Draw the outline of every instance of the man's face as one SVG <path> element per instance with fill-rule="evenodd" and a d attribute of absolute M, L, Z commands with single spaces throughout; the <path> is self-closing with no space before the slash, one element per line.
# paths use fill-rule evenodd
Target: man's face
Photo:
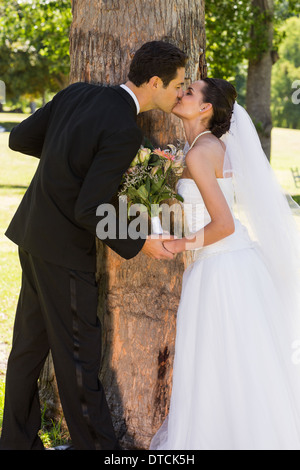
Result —
<path fill-rule="evenodd" d="M 177 76 L 169 84 L 165 89 L 161 80 L 160 81 L 157 88 L 157 91 L 154 96 L 156 107 L 167 113 L 171 113 L 173 109 L 177 104 L 183 95 L 183 90 L 185 75 L 185 68 L 179 68 L 177 71 Z"/>

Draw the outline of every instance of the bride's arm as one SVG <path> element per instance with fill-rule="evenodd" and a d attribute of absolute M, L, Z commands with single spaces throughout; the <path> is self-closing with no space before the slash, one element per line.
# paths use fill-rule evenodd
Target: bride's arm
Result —
<path fill-rule="evenodd" d="M 189 151 L 186 158 L 186 165 L 191 176 L 196 183 L 201 193 L 205 205 L 211 217 L 211 222 L 202 229 L 193 234 L 193 238 L 187 237 L 164 243 L 166 248 L 174 253 L 179 253 L 186 250 L 191 250 L 215 243 L 235 232 L 235 228 L 234 221 L 230 209 L 218 183 L 215 173 L 215 156 L 215 145 L 206 145 L 204 146 L 198 146 Z"/>

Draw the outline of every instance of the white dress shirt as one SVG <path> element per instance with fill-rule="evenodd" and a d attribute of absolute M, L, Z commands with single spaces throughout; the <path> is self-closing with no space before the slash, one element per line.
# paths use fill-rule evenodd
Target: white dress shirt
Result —
<path fill-rule="evenodd" d="M 130 94 L 134 100 L 137 108 L 137 114 L 141 113 L 140 112 L 140 105 L 138 100 L 136 96 L 132 90 L 124 84 L 119 85 Z"/>

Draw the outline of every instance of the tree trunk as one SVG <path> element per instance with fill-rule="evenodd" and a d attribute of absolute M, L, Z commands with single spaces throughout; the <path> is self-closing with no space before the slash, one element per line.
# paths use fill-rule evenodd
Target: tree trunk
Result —
<path fill-rule="evenodd" d="M 177 308 L 180 296 L 182 275 L 188 258 L 181 255 L 171 262 L 151 260 L 141 253 L 135 258 L 129 261 L 124 260 L 97 240 L 98 249 L 99 313 L 103 330 L 103 357 L 100 377 L 105 389 L 116 432 L 124 448 L 130 449 L 143 448 L 147 449 L 152 437 L 167 415 L 171 390 Z M 199 55 L 201 70 L 205 70 L 205 57 L 204 0 L 157 0 L 151 3 L 140 0 L 128 0 L 124 2 L 117 0 L 72 0 L 73 22 L 70 34 L 70 47 L 71 65 L 70 82 L 83 81 L 94 83 L 118 84 L 126 82 L 130 62 L 135 51 L 144 43 L 151 40 L 166 40 L 185 50 L 189 56 L 186 78 L 188 82 L 200 78 Z M 168 143 L 175 144 L 184 137 L 181 121 L 177 118 L 158 111 L 153 111 L 139 115 L 139 123 L 146 137 L 163 148 Z"/>
<path fill-rule="evenodd" d="M 246 107 L 255 124 L 259 134 L 263 149 L 270 161 L 271 153 L 271 132 L 272 128 L 271 105 L 271 80 L 272 66 L 275 61 L 275 55 L 272 49 L 273 45 L 273 26 L 274 4 L 274 0 L 252 0 L 252 7 L 256 10 L 257 22 L 252 28 L 251 37 L 252 49 L 258 49 L 258 53 L 251 56 L 248 67 L 247 92 Z"/>
<path fill-rule="evenodd" d="M 199 56 L 204 49 L 205 39 L 204 16 L 204 0 L 155 0 L 155 2 L 147 2 L 140 0 L 127 0 L 125 3 L 119 0 L 95 0 L 87 2 L 82 0 L 73 0 L 73 22 L 70 35 L 71 81 L 87 81 L 93 83 L 101 83 L 118 84 L 126 81 L 130 62 L 136 50 L 144 43 L 151 40 L 165 40 L 173 43 L 188 52 L 189 56 L 186 77 L 187 81 L 199 78 Z M 138 118 L 146 136 L 151 137 L 153 143 L 163 145 L 184 137 L 180 121 L 174 116 L 167 116 L 159 111 L 143 114 Z"/>
<path fill-rule="evenodd" d="M 47 358 L 39 379 L 39 396 L 42 407 L 44 407 L 43 413 L 45 422 L 48 423 L 53 422 L 57 423 L 61 421 L 61 430 L 67 431 L 67 425 L 64 418 L 61 404 L 59 396 L 57 383 L 55 375 L 54 367 L 51 352 Z"/>

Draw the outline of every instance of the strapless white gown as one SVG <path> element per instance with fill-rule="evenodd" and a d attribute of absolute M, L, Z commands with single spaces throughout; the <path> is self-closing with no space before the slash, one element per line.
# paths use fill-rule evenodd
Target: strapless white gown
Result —
<path fill-rule="evenodd" d="M 169 414 L 151 442 L 150 450 L 300 450 L 300 403 L 299 364 L 293 362 L 293 351 L 291 341 L 285 328 L 284 306 L 281 302 L 258 247 L 251 239 L 246 228 L 235 218 L 235 233 L 218 242 L 203 248 L 194 253 L 194 261 L 186 270 L 183 277 L 182 291 L 177 318 L 177 331 L 173 375 L 173 384 Z M 194 180 L 182 179 L 178 183 L 178 191 L 189 206 L 185 212 L 190 232 L 197 231 L 211 221 Z M 229 206 L 233 210 L 234 193 L 232 179 L 217 179 Z M 190 210 L 192 204 L 200 204 L 203 212 L 195 218 Z"/>

